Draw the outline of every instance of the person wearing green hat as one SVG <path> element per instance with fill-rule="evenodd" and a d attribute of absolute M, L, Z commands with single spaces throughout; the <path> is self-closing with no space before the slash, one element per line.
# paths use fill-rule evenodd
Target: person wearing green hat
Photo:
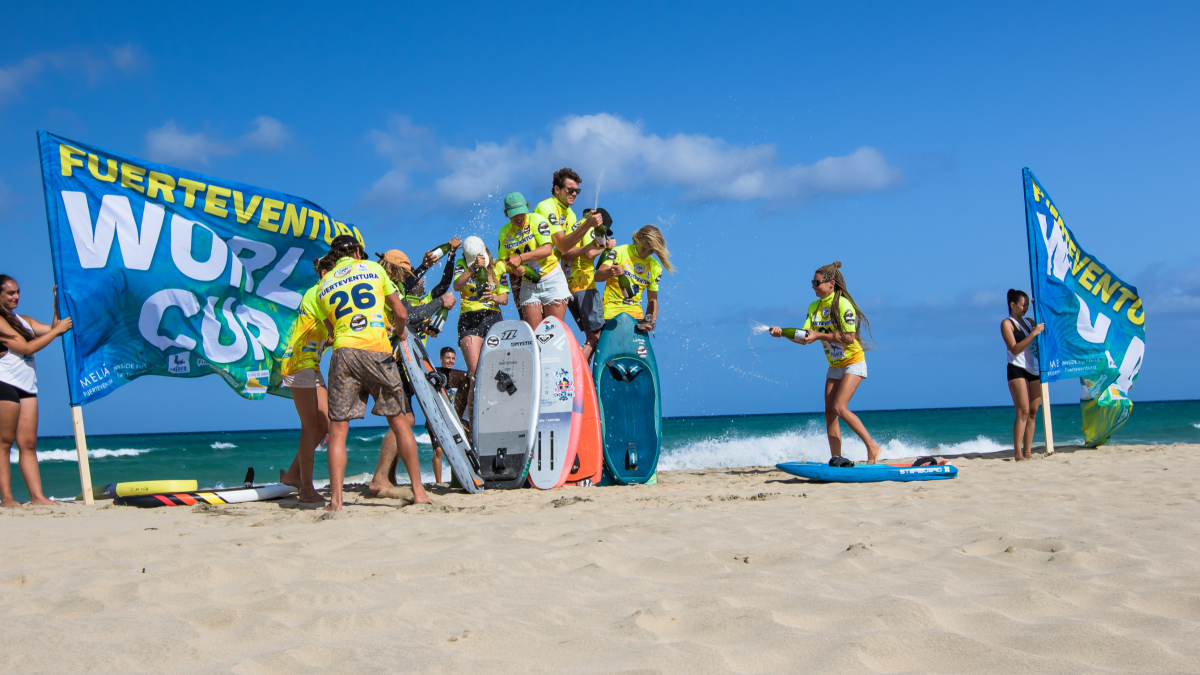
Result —
<path fill-rule="evenodd" d="M 498 255 L 505 263 L 510 278 L 520 278 L 519 304 L 525 321 L 535 330 L 545 315 L 554 316 L 560 320 L 565 320 L 567 303 L 570 294 L 566 278 L 559 265 L 554 235 L 562 232 L 561 228 L 553 225 L 542 215 L 530 212 L 528 203 L 520 192 L 510 192 L 504 199 L 505 214 L 510 222 L 502 227 L 499 236 Z M 560 248 L 570 249 L 577 245 L 585 232 L 580 230 L 561 240 Z"/>

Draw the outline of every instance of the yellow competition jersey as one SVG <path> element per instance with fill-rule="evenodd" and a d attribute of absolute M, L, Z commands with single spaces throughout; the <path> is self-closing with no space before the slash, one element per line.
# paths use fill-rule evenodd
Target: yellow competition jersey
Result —
<path fill-rule="evenodd" d="M 504 283 L 506 267 L 501 261 L 492 261 L 492 267 L 496 281 L 496 284 L 483 283 L 478 285 L 476 275 L 484 273 L 483 269 L 477 270 L 476 274 L 471 273 L 465 259 L 460 258 L 456 263 L 453 273 L 455 279 L 464 274 L 470 275 L 461 294 L 461 313 L 485 310 L 500 311 L 500 305 L 493 301 L 483 302 L 480 298 L 485 291 L 491 291 L 493 295 L 503 295 L 511 293 L 509 287 Z"/>
<path fill-rule="evenodd" d="M 638 319 L 645 317 L 641 303 L 643 290 L 658 291 L 658 285 L 662 272 L 662 266 L 656 258 L 638 258 L 635 245 L 629 244 L 610 249 L 602 254 L 603 258 L 601 265 L 609 265 L 620 264 L 625 271 L 632 297 L 626 299 L 620 284 L 621 277 L 614 276 L 605 282 L 605 290 L 603 298 L 605 320 L 610 319 L 621 313 L 627 313 Z"/>
<path fill-rule="evenodd" d="M 553 245 L 552 234 L 561 231 L 561 227 L 551 225 L 545 217 L 536 213 L 529 213 L 526 218 L 524 228 L 519 228 L 510 221 L 500 230 L 498 255 L 502 260 L 518 253 L 527 253 L 547 243 L 551 244 L 551 255 L 539 260 L 526 261 L 526 264 L 539 265 L 543 278 L 551 276 L 558 271 L 559 259 Z"/>
<path fill-rule="evenodd" d="M 287 376 L 308 368 L 318 368 L 328 337 L 322 316 L 317 306 L 317 293 L 320 282 L 305 293 L 297 317 L 285 342 L 287 346 L 281 365 L 281 375 Z"/>
<path fill-rule="evenodd" d="M 830 317 L 834 294 L 814 302 L 808 307 L 808 315 L 802 329 L 824 334 L 831 334 L 835 332 L 857 333 L 857 317 L 852 304 L 844 297 L 840 298 L 840 311 L 838 316 Z M 830 366 L 842 368 L 865 360 L 865 353 L 858 340 L 848 345 L 836 344 L 824 341 L 821 342 Z"/>
<path fill-rule="evenodd" d="M 334 328 L 333 349 L 346 347 L 369 351 L 391 353 L 388 322 L 385 318 L 385 297 L 398 291 L 381 266 L 374 262 L 345 257 L 323 279 L 317 292 L 317 308 L 323 319 L 328 319 Z"/>
<path fill-rule="evenodd" d="M 584 221 L 577 221 L 576 215 L 571 208 L 563 204 L 554 196 L 539 203 L 535 212 L 546 217 L 552 226 L 556 225 L 567 234 L 573 233 Z M 583 255 L 572 260 L 562 260 L 562 268 L 568 276 L 568 284 L 570 292 L 595 288 L 593 262 Z M 584 247 L 592 243 L 594 238 L 590 228 L 577 246 Z"/>

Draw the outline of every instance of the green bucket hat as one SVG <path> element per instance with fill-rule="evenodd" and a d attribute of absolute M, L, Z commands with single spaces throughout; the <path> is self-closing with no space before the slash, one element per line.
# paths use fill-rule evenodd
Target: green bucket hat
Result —
<path fill-rule="evenodd" d="M 505 213 L 508 218 L 520 214 L 526 214 L 529 212 L 526 200 L 522 194 L 518 192 L 511 192 L 506 195 L 504 201 Z"/>

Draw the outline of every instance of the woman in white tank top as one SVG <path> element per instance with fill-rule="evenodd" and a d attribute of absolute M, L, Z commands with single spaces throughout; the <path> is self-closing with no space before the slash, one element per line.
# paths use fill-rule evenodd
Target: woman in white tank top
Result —
<path fill-rule="evenodd" d="M 1036 423 L 1036 415 L 1041 403 L 1040 369 L 1034 340 L 1044 329 L 1044 324 L 1034 325 L 1023 317 L 1029 307 L 1029 297 L 1022 291 L 1010 289 L 1007 296 L 1009 311 L 1009 316 L 1002 321 L 1001 328 L 1002 337 L 1007 348 L 1007 380 L 1016 413 L 1013 429 L 1015 460 L 1020 461 L 1033 458 L 1031 449 Z"/>
<path fill-rule="evenodd" d="M 19 467 L 33 504 L 53 504 L 43 493 L 37 461 L 36 448 L 38 416 L 36 376 L 34 355 L 72 327 L 71 319 L 58 319 L 57 297 L 52 325 L 47 325 L 28 317 L 19 316 L 15 312 L 20 300 L 20 290 L 16 281 L 7 275 L 0 275 L 0 345 L 3 355 L 0 359 L 0 453 L 4 454 L 0 469 L 0 507 L 15 507 L 21 505 L 12 497 L 10 451 L 15 440 L 19 453 Z"/>

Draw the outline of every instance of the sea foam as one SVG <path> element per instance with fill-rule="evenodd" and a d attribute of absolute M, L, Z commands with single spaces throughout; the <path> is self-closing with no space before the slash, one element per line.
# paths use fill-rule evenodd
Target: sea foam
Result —
<path fill-rule="evenodd" d="M 210 445 L 211 448 L 216 449 L 232 449 L 238 447 L 234 444 L 225 442 L 215 442 Z"/>
<path fill-rule="evenodd" d="M 98 448 L 88 450 L 88 459 L 96 459 L 108 457 L 114 457 L 137 456 L 151 451 L 151 449 L 134 449 L 130 448 L 110 449 Z M 39 462 L 59 461 L 74 462 L 79 461 L 76 450 L 57 449 L 36 452 Z M 18 464 L 18 450 L 14 447 L 10 452 L 10 464 Z"/>
<path fill-rule="evenodd" d="M 666 470 L 767 466 L 790 461 L 828 461 L 830 454 L 828 441 L 823 427 L 813 424 L 803 428 L 762 436 L 748 436 L 728 435 L 696 441 L 678 447 L 664 448 L 660 457 L 659 469 Z M 881 459 L 908 458 L 929 455 L 947 456 L 1005 451 L 1007 448 L 982 435 L 973 440 L 954 444 L 940 444 L 934 448 L 893 438 L 882 445 Z M 843 433 L 842 454 L 854 461 L 865 461 L 867 457 L 866 447 L 857 436 Z"/>

